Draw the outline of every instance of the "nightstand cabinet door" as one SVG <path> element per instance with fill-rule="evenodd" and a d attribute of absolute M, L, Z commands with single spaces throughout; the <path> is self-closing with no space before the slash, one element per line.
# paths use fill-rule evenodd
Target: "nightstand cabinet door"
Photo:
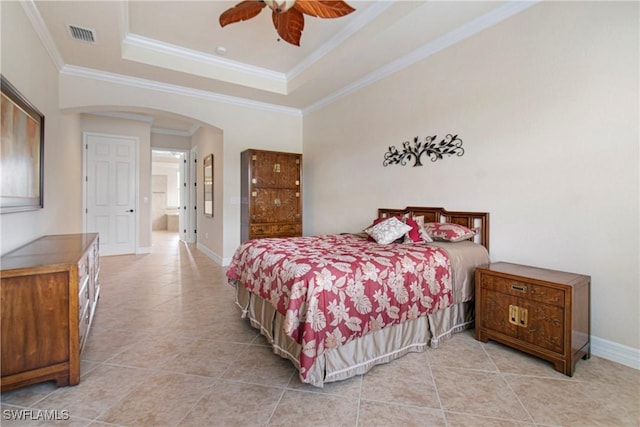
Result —
<path fill-rule="evenodd" d="M 510 317 L 505 313 L 509 313 L 510 307 L 515 303 L 514 298 L 509 295 L 493 290 L 487 287 L 485 290 L 484 297 L 481 302 L 481 309 L 476 313 L 477 322 L 483 325 L 488 329 L 510 336 L 518 336 L 518 326 L 510 322 Z M 482 316 L 481 322 L 478 317 Z"/>
<path fill-rule="evenodd" d="M 572 377 L 577 359 L 590 357 L 589 295 L 590 277 L 587 276 L 500 262 L 476 270 L 476 339 L 485 342 L 491 339 L 545 359 L 551 361 L 557 370 Z"/>
<path fill-rule="evenodd" d="M 564 350 L 565 335 L 564 332 L 564 312 L 563 308 L 551 305 L 538 303 L 523 299 L 517 300 L 517 305 L 527 312 L 527 327 L 517 327 L 518 331 L 518 339 L 529 343 L 535 346 L 542 348 L 561 354 Z"/>

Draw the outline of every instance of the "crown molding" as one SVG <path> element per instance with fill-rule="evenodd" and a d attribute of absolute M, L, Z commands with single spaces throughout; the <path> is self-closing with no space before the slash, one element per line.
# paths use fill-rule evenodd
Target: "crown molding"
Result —
<path fill-rule="evenodd" d="M 398 0 L 378 1 L 360 14 L 344 28 L 286 73 L 277 72 L 266 68 L 253 66 L 199 51 L 186 48 L 135 34 L 129 32 L 128 0 L 122 3 L 121 25 L 122 33 L 122 56 L 126 59 L 197 75 L 207 78 L 216 79 L 285 95 L 290 93 L 289 82 L 301 74 L 327 54 L 336 48 L 355 33 L 393 5 Z"/>
<path fill-rule="evenodd" d="M 185 137 L 191 137 L 200 127 L 200 125 L 193 125 L 190 129 L 185 131 L 181 131 L 173 129 L 169 129 L 154 127 L 151 128 L 151 133 L 167 135 Z"/>
<path fill-rule="evenodd" d="M 85 114 L 103 117 L 107 117 L 127 120 L 144 122 L 151 125 L 151 133 L 185 137 L 191 137 L 200 128 L 200 124 L 195 124 L 190 128 L 184 131 L 172 129 L 167 129 L 153 126 L 154 117 L 143 114 L 113 111 L 96 111 L 92 112 L 86 112 Z"/>
<path fill-rule="evenodd" d="M 251 100 L 243 98 L 230 96 L 202 90 L 196 89 L 145 79 L 76 66 L 70 65 L 65 65 L 60 72 L 61 75 L 65 75 L 99 80 L 117 84 L 140 88 L 184 96 L 197 98 L 250 108 L 287 114 L 301 117 L 303 112 L 299 109 L 261 102 Z"/>
<path fill-rule="evenodd" d="M 243 85 L 280 94 L 287 94 L 287 76 L 283 73 L 226 59 L 213 55 L 163 42 L 135 34 L 127 33 L 122 41 L 122 57 L 126 59 L 213 79 L 221 80 L 231 83 Z"/>
<path fill-rule="evenodd" d="M 541 1 L 541 0 L 531 1 L 512 1 L 481 16 L 439 37 L 408 54 L 376 70 L 351 84 L 344 87 L 324 98 L 302 109 L 303 115 L 315 111 L 378 81 L 410 66 L 438 52 L 501 22 L 506 19 L 527 9 Z"/>
<path fill-rule="evenodd" d="M 33 0 L 26 0 L 24 1 L 20 1 L 22 8 L 48 53 L 58 71 L 62 69 L 65 64 L 63 58 L 54 42 L 52 37 Z"/>
<path fill-rule="evenodd" d="M 398 0 L 389 0 L 385 1 L 380 1 L 376 2 L 362 13 L 357 15 L 353 20 L 326 42 L 286 73 L 286 77 L 287 81 L 291 81 L 309 68 L 327 54 L 336 48 L 354 34 L 381 14 L 392 6 Z"/>
<path fill-rule="evenodd" d="M 88 78 L 179 95 L 188 96 L 245 107 L 299 116 L 313 112 L 399 71 L 471 36 L 535 5 L 542 0 L 522 1 L 510 1 L 504 5 L 444 35 L 400 58 L 302 109 L 293 108 L 236 97 L 155 81 L 65 64 L 33 0 L 26 0 L 20 2 L 27 16 L 60 74 Z M 388 8 L 394 2 L 379 2 L 362 18 L 354 21 L 286 74 L 223 59 L 196 51 L 183 49 L 176 46 L 128 33 L 128 14 L 127 1 L 122 1 L 121 25 L 123 50 L 126 46 L 144 51 L 165 55 L 185 61 L 209 64 L 211 67 L 252 78 L 262 79 L 273 84 L 277 83 L 286 87 L 290 80 L 299 75 L 356 31 Z"/>
<path fill-rule="evenodd" d="M 139 114 L 126 112 L 108 111 L 94 111 L 84 113 L 84 114 L 121 119 L 144 122 L 152 125 L 154 118 L 143 114 Z"/>

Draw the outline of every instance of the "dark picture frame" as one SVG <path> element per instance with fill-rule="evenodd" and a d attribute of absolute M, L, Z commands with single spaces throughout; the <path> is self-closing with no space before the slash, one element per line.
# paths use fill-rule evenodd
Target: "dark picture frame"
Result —
<path fill-rule="evenodd" d="M 44 181 L 44 117 L 4 76 L 0 75 L 1 95 L 0 172 L 0 213 L 27 211 L 40 209 L 44 207 L 43 187 Z"/>
<path fill-rule="evenodd" d="M 204 194 L 204 215 L 207 217 L 213 217 L 214 199 L 213 185 L 214 183 L 214 155 L 210 154 L 205 156 L 203 164 L 203 184 Z"/>

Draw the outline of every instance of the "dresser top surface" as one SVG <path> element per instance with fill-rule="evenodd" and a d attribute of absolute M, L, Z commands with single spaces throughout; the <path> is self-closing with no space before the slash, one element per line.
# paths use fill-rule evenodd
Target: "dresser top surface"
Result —
<path fill-rule="evenodd" d="M 567 272 L 517 264 L 504 262 L 495 262 L 481 268 L 482 270 L 520 277 L 533 279 L 548 282 L 564 284 L 570 284 L 577 281 L 590 280 L 590 276 Z"/>
<path fill-rule="evenodd" d="M 98 233 L 81 233 L 77 234 L 51 235 L 41 237 L 22 246 L 2 256 L 0 260 L 0 268 L 4 271 L 15 269 L 28 268 L 51 265 L 76 263 L 98 236 Z"/>

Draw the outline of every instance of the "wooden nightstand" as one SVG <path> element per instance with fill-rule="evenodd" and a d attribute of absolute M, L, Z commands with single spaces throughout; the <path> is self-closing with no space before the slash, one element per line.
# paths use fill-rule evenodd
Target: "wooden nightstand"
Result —
<path fill-rule="evenodd" d="M 552 362 L 557 370 L 569 376 L 573 375 L 576 363 L 581 358 L 586 359 L 590 358 L 590 276 L 576 274 L 502 262 L 498 262 L 476 269 L 475 276 L 476 339 L 485 343 L 490 339 L 512 347 Z"/>

